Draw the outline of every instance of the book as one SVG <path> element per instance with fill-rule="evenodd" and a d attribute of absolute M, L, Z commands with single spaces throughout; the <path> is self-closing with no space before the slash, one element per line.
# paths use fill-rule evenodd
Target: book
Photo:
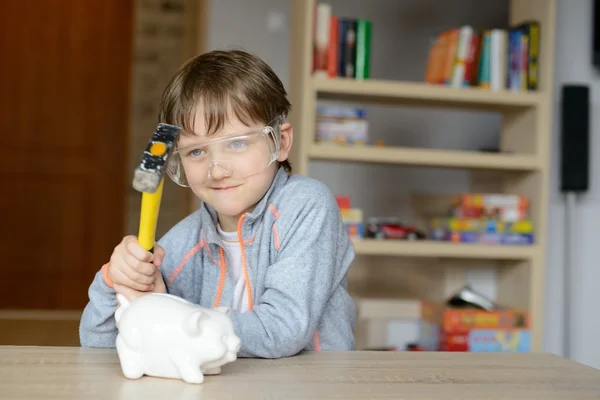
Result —
<path fill-rule="evenodd" d="M 339 18 L 338 28 L 339 50 L 340 54 L 339 61 L 339 65 L 337 75 L 342 77 L 353 78 L 355 75 L 356 40 L 356 20 L 348 18 Z"/>
<path fill-rule="evenodd" d="M 372 25 L 370 21 L 363 19 L 359 19 L 356 23 L 356 40 L 355 69 L 354 77 L 357 79 L 365 79 L 369 78 L 370 70 L 371 35 Z"/>
<path fill-rule="evenodd" d="M 317 76 L 328 76 L 328 67 L 330 39 L 330 30 L 332 7 L 326 3 L 317 3 L 316 6 L 313 45 L 313 73 Z"/>

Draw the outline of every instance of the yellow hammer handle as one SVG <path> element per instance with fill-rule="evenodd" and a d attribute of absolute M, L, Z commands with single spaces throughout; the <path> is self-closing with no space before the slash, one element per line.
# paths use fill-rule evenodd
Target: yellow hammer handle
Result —
<path fill-rule="evenodd" d="M 155 244 L 155 235 L 163 189 L 164 177 L 160 182 L 157 191 L 153 193 L 142 192 L 141 211 L 138 238 L 138 242 L 143 248 L 152 252 Z"/>

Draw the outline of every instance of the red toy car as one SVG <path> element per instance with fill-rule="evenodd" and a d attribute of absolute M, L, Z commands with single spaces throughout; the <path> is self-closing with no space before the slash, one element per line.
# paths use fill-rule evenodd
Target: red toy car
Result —
<path fill-rule="evenodd" d="M 381 239 L 420 240 L 425 239 L 427 235 L 413 227 L 402 224 L 398 219 L 390 218 L 372 218 L 368 220 L 366 236 L 370 238 Z"/>

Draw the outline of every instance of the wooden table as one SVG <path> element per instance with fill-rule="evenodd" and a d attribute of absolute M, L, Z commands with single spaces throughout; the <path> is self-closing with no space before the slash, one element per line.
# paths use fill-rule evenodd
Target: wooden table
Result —
<path fill-rule="evenodd" d="M 187 384 L 179 380 L 144 377 L 138 380 L 129 380 L 123 377 L 115 350 L 62 347 L 0 347 L 0 398 L 35 400 L 40 399 L 232 399 L 241 400 L 264 399 L 459 399 L 519 399 L 600 399 L 600 371 L 549 354 L 377 352 L 323 353 L 304 353 L 294 357 L 276 360 L 240 359 L 224 367 L 221 375 L 207 376 L 205 382 L 199 385 Z"/>

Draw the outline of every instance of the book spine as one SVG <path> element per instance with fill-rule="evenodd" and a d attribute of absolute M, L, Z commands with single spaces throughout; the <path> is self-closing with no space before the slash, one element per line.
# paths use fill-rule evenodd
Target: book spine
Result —
<path fill-rule="evenodd" d="M 347 45 L 346 39 L 348 27 L 348 21 L 343 18 L 338 18 L 338 37 L 337 44 L 338 48 L 337 67 L 337 76 L 344 76 Z"/>
<path fill-rule="evenodd" d="M 435 74 L 436 66 L 438 61 L 437 56 L 439 52 L 439 37 L 437 37 L 430 42 L 425 74 L 424 81 L 428 83 L 435 83 Z"/>
<path fill-rule="evenodd" d="M 328 65 L 327 63 L 329 77 L 336 77 L 338 74 L 338 32 L 339 26 L 337 17 L 332 15 L 330 19 L 330 34 L 329 38 L 328 59 Z"/>
<path fill-rule="evenodd" d="M 362 19 L 356 21 L 356 43 L 355 74 L 355 79 L 368 79 L 370 74 L 370 63 L 371 41 L 371 35 L 372 25 L 370 21 Z"/>
<path fill-rule="evenodd" d="M 537 21 L 530 24 L 529 52 L 528 77 L 528 90 L 538 90 L 539 74 L 539 70 L 538 65 L 540 46 L 540 25 Z"/>
<path fill-rule="evenodd" d="M 526 79 L 526 83 L 525 88 L 528 90 L 538 90 L 539 72 L 538 64 L 540 45 L 540 24 L 536 21 L 531 21 L 522 25 L 521 27 L 523 34 L 527 39 L 527 51 L 525 55 L 526 59 L 525 65 L 524 65 L 526 73 L 524 75 Z"/>
<path fill-rule="evenodd" d="M 490 88 L 490 53 L 491 31 L 487 30 L 483 32 L 481 53 L 479 67 L 479 86 L 482 88 Z"/>
<path fill-rule="evenodd" d="M 317 5 L 316 16 L 316 22 L 314 44 L 315 64 L 315 68 L 314 72 L 315 76 L 328 76 L 328 57 L 330 33 L 330 25 L 332 13 L 332 6 L 326 3 L 320 3 Z"/>
<path fill-rule="evenodd" d="M 446 56 L 448 52 L 449 31 L 446 31 L 439 34 L 437 40 L 436 52 L 435 59 L 435 67 L 433 73 L 433 82 L 439 84 L 444 84 L 444 73 L 446 60 Z"/>
<path fill-rule="evenodd" d="M 474 32 L 471 35 L 469 42 L 465 68 L 464 80 L 463 81 L 462 86 L 467 87 L 476 84 L 476 76 L 477 60 L 480 44 L 479 35 Z"/>
<path fill-rule="evenodd" d="M 520 36 L 521 41 L 520 54 L 520 66 L 519 70 L 520 74 L 520 87 L 522 91 L 527 91 L 527 87 L 528 81 L 527 76 L 528 64 L 528 52 L 529 42 L 528 35 L 522 32 Z"/>
<path fill-rule="evenodd" d="M 520 91 L 520 43 L 520 32 L 516 29 L 510 29 L 508 33 L 508 65 L 507 84 L 507 88 L 512 91 Z"/>
<path fill-rule="evenodd" d="M 491 34 L 490 69 L 490 78 L 491 82 L 490 85 L 492 90 L 501 90 L 506 88 L 507 62 L 507 38 L 506 31 L 501 29 L 493 29 Z"/>
<path fill-rule="evenodd" d="M 451 85 L 452 81 L 453 68 L 457 55 L 460 30 L 459 28 L 455 28 L 450 30 L 448 36 L 448 40 L 446 44 L 446 48 L 445 63 L 443 75 L 443 82 L 447 85 Z"/>
<path fill-rule="evenodd" d="M 344 23 L 345 33 L 345 38 L 344 42 L 345 44 L 343 52 L 343 59 L 341 60 L 343 64 L 340 72 L 341 76 L 349 78 L 354 78 L 355 74 L 355 66 L 356 44 L 356 20 L 350 19 L 345 19 L 345 25 Z"/>
<path fill-rule="evenodd" d="M 473 29 L 469 26 L 464 26 L 460 28 L 458 44 L 452 72 L 451 85 L 454 87 L 460 87 L 464 86 L 465 76 L 466 78 L 467 59 L 469 55 L 469 49 L 471 41 L 471 37 L 473 34 Z"/>

